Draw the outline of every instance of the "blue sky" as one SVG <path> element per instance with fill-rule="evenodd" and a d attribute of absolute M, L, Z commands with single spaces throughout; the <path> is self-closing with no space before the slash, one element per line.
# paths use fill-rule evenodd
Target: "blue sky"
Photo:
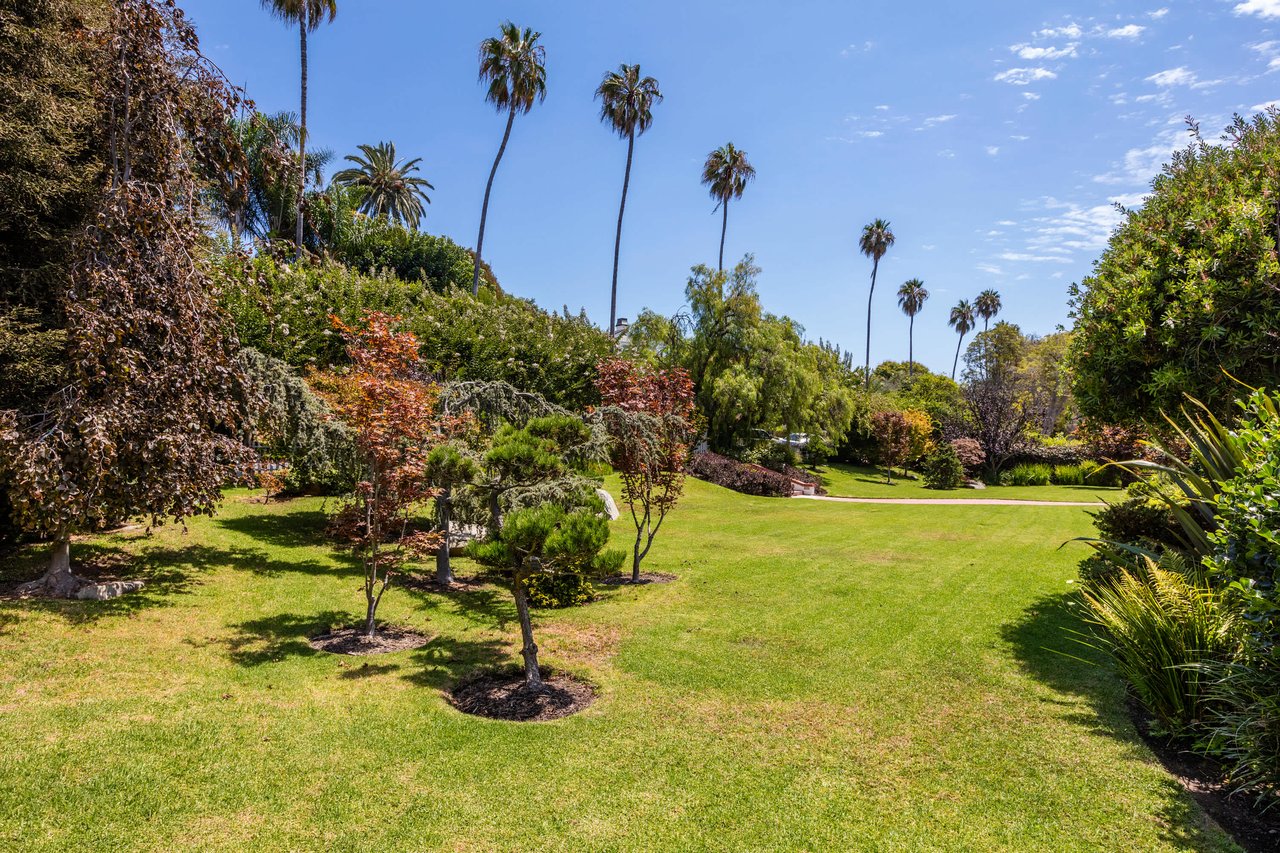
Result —
<path fill-rule="evenodd" d="M 706 153 L 729 140 L 746 151 L 759 177 L 730 209 L 726 261 L 752 251 L 763 270 L 759 287 L 766 309 L 798 319 L 811 339 L 824 338 L 862 354 L 870 264 L 855 251 L 859 228 L 877 216 L 890 219 L 899 241 L 880 266 L 871 359 L 905 359 L 907 320 L 897 308 L 893 291 L 907 278 L 921 277 L 933 296 L 916 322 L 916 358 L 934 369 L 949 371 L 956 338 L 945 322 L 951 305 L 992 286 L 1004 295 L 1004 318 L 1042 335 L 1067 322 L 1067 286 L 1086 275 L 1118 218 L 1111 203 L 1136 204 L 1161 163 L 1186 140 L 1183 118 L 1190 113 L 1213 138 L 1229 119 L 1280 97 L 1280 0 L 1201 0 L 1190 2 L 885 3 L 665 0 L 617 5 L 573 0 L 445 4 L 415 0 L 339 0 L 339 16 L 310 39 L 310 138 L 341 157 L 360 144 L 392 139 L 402 155 L 423 157 L 423 173 L 436 186 L 423 228 L 474 246 L 483 188 L 504 125 L 477 83 L 477 45 L 506 18 L 541 31 L 548 56 L 548 99 L 517 122 L 491 198 L 485 253 L 506 289 L 552 309 L 584 307 L 597 323 L 607 322 L 613 238 L 626 146 L 600 123 L 593 92 L 603 73 L 626 61 L 659 78 L 665 96 L 649 133 L 638 140 L 623 240 L 618 313 L 633 317 L 644 306 L 669 314 L 681 306 L 689 266 L 715 262 L 721 220 L 698 177 Z M 179 0 L 198 26 L 205 51 L 268 112 L 298 108 L 297 35 L 262 10 L 257 0 Z"/>

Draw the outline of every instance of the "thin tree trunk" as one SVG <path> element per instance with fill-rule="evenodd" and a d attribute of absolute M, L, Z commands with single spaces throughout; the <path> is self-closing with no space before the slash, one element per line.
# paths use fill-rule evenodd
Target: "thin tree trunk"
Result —
<path fill-rule="evenodd" d="M 872 304 L 877 275 L 879 257 L 873 258 L 873 270 L 871 278 L 871 284 L 868 301 L 866 332 L 866 344 L 864 370 L 864 386 L 865 390 L 869 391 L 870 381 L 870 367 L 869 369 Z"/>
<path fill-rule="evenodd" d="M 909 380 L 913 377 L 914 364 L 913 355 L 913 337 L 914 315 L 911 313 L 909 323 Z"/>
<path fill-rule="evenodd" d="M 374 596 L 371 585 L 367 584 L 366 589 L 367 608 L 364 626 L 364 633 L 366 637 L 371 638 L 375 637 L 376 633 L 376 624 L 375 619 L 378 597 Z"/>
<path fill-rule="evenodd" d="M 299 159 L 299 177 L 296 207 L 295 242 L 297 258 L 302 258 L 304 229 L 303 220 L 303 212 L 306 176 L 307 98 L 308 76 L 307 33 L 309 21 L 306 3 L 301 5 L 300 36 L 301 91 L 300 108 Z"/>
<path fill-rule="evenodd" d="M 637 534 L 633 549 L 633 559 L 632 584 L 638 584 L 640 580 L 642 559 L 649 549 L 646 547 L 643 553 L 641 550 L 641 542 L 648 526 L 649 516 L 646 510 L 644 525 L 637 525 Z M 650 544 L 652 540 L 650 537 Z"/>
<path fill-rule="evenodd" d="M 505 151 L 513 125 L 515 114 L 515 109 L 511 108 L 500 147 L 495 158 L 486 186 L 476 247 L 473 277 L 473 296 L 478 296 L 482 255 L 482 251 L 488 208 L 492 186 L 497 169 Z"/>
<path fill-rule="evenodd" d="M 951 377 L 953 381 L 955 380 L 956 372 L 958 365 L 958 358 L 964 335 L 961 334 L 958 341 L 956 353 L 953 362 L 953 369 Z"/>
<path fill-rule="evenodd" d="M 725 237 L 727 230 L 727 216 L 728 200 L 726 197 L 722 203 L 723 212 L 722 225 L 722 234 L 720 244 L 718 264 L 718 269 L 723 272 L 723 256 L 725 241 Z"/>
<path fill-rule="evenodd" d="M 450 490 L 445 488 L 437 499 L 440 504 L 440 522 L 443 534 L 443 540 L 438 549 L 436 559 L 437 583 L 443 587 L 449 587 L 453 581 L 450 557 L 450 529 L 451 523 Z"/>
<path fill-rule="evenodd" d="M 513 591 L 523 639 L 522 654 L 524 662 L 526 688 L 535 691 L 541 691 L 545 688 L 540 674 L 537 656 L 538 649 L 533 636 L 527 593 L 523 577 L 518 574 L 513 579 Z"/>
<path fill-rule="evenodd" d="M 613 335 L 616 323 L 617 287 L 621 238 L 624 212 L 626 204 L 633 155 L 635 134 L 631 131 L 628 138 L 628 148 L 623 187 L 616 232 L 612 282 L 609 325 L 606 331 Z"/>

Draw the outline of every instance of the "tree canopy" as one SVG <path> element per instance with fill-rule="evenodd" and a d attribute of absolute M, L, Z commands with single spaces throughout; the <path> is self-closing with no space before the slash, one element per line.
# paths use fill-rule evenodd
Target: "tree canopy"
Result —
<path fill-rule="evenodd" d="M 1248 121 L 1239 118 L 1228 128 L 1222 146 L 1208 143 L 1193 124 L 1191 144 L 1172 158 L 1152 184 L 1152 192 L 1140 209 L 1129 210 L 1091 274 L 1070 291 L 1076 333 L 1071 348 L 1075 395 L 1084 414 L 1107 421 L 1128 423 L 1158 419 L 1160 411 L 1176 411 L 1186 393 L 1198 398 L 1216 412 L 1227 415 L 1239 387 L 1227 374 L 1251 385 L 1274 386 L 1280 378 L 1280 224 L 1276 187 L 1280 174 L 1280 115 L 1273 109 Z"/>

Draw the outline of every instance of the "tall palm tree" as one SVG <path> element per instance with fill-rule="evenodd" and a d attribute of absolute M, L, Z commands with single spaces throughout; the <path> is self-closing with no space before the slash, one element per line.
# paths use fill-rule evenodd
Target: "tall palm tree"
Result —
<path fill-rule="evenodd" d="M 608 332 L 613 333 L 616 320 L 616 302 L 621 233 L 633 156 L 635 137 L 647 131 L 652 122 L 652 107 L 663 99 L 656 79 L 650 76 L 641 77 L 639 64 L 621 64 L 618 71 L 606 73 L 596 91 L 596 97 L 601 100 L 601 120 L 609 125 L 620 136 L 628 140 L 627 156 L 622 194 L 616 232 Z"/>
<path fill-rule="evenodd" d="M 425 178 L 414 176 L 421 158 L 405 161 L 397 161 L 394 142 L 383 142 L 376 146 L 364 145 L 358 146 L 365 156 L 347 155 L 344 160 L 354 163 L 356 167 L 343 169 L 333 176 L 332 183 L 341 186 L 354 188 L 360 195 L 359 210 L 368 215 L 385 217 L 416 229 L 425 211 L 422 202 L 431 203 L 425 189 L 435 189 Z"/>
<path fill-rule="evenodd" d="M 307 33 L 316 29 L 327 19 L 330 23 L 336 15 L 336 0 L 260 0 L 262 5 L 287 24 L 298 24 L 300 37 L 300 113 L 298 143 L 298 188 L 296 204 L 295 243 L 299 256 L 303 248 L 304 225 L 303 208 L 305 193 L 307 159 L 306 154 L 308 75 L 308 56 Z"/>
<path fill-rule="evenodd" d="M 913 354 L 913 335 L 914 317 L 921 311 L 930 294 L 921 280 L 913 278 L 902 284 L 898 290 L 898 304 L 905 314 L 910 318 L 909 329 L 909 379 L 913 374 L 914 365 Z"/>
<path fill-rule="evenodd" d="M 519 113 L 528 113 L 535 103 L 545 100 L 546 90 L 545 48 L 537 42 L 542 34 L 529 28 L 522 29 L 510 21 L 501 24 L 499 36 L 485 39 L 479 49 L 480 68 L 479 79 L 488 84 L 486 98 L 499 112 L 506 111 L 508 115 L 503 137 L 486 185 L 475 255 L 473 278 L 473 294 L 478 296 L 482 257 L 482 248 L 492 184 L 509 139 L 515 116 Z"/>
<path fill-rule="evenodd" d="M 863 228 L 859 241 L 859 248 L 862 254 L 873 259 L 873 268 L 871 276 L 871 286 L 868 300 L 865 363 L 865 388 L 869 391 L 870 379 L 870 369 L 869 365 L 872 307 L 872 303 L 879 263 L 881 259 L 894 244 L 896 239 L 890 227 L 890 223 L 883 219 L 878 218 Z"/>
<path fill-rule="evenodd" d="M 972 304 L 967 300 L 962 300 L 950 311 L 949 324 L 960 334 L 953 366 L 952 378 L 954 382 L 958 363 L 958 357 L 964 336 L 975 327 L 975 310 Z"/>
<path fill-rule="evenodd" d="M 727 222 L 727 213 L 728 203 L 731 198 L 741 198 L 748 182 L 754 179 L 756 171 L 746 158 L 746 153 L 729 143 L 710 153 L 705 162 L 702 177 L 702 183 L 708 186 L 710 195 L 718 201 L 717 208 L 723 208 L 722 232 L 719 255 L 718 269 L 723 270 L 723 255 Z"/>
<path fill-rule="evenodd" d="M 977 315 L 984 320 L 984 333 L 988 330 L 990 320 L 997 316 L 1002 308 L 1002 302 L 999 293 L 993 289 L 987 289 L 978 295 L 973 303 Z"/>

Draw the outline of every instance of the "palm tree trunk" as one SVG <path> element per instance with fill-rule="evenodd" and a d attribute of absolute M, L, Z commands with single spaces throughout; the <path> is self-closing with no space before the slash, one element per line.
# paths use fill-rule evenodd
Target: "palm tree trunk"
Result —
<path fill-rule="evenodd" d="M 296 208 L 295 243 L 296 257 L 302 258 L 304 228 L 303 221 L 303 210 L 306 179 L 307 97 L 308 79 L 307 31 L 309 23 L 307 7 L 305 3 L 301 5 L 300 30 L 300 93 L 299 174 Z"/>
<path fill-rule="evenodd" d="M 727 230 L 727 219 L 728 197 L 722 201 L 723 212 L 722 233 L 720 244 L 718 266 L 719 271 L 723 271 L 723 256 L 725 241 L 725 237 Z"/>
<path fill-rule="evenodd" d="M 958 363 L 958 358 L 963 340 L 964 334 L 960 333 L 959 339 L 955 356 L 953 363 L 953 369 L 951 377 L 954 382 Z"/>
<path fill-rule="evenodd" d="M 913 355 L 913 337 L 914 315 L 911 313 L 909 323 L 909 380 L 913 375 L 914 364 Z"/>
<path fill-rule="evenodd" d="M 624 214 L 629 184 L 629 179 L 632 163 L 635 134 L 633 129 L 628 135 L 628 148 L 623 187 L 616 231 L 610 306 L 609 324 L 606 330 L 609 334 L 613 334 L 616 322 L 616 308 L 617 286 L 620 250 L 620 244 Z"/>
<path fill-rule="evenodd" d="M 515 115 L 515 109 L 511 108 L 500 147 L 496 156 L 486 185 L 475 255 L 475 260 L 473 276 L 473 296 L 478 296 L 482 255 L 482 249 L 491 190 L 497 169 L 505 151 L 512 128 Z"/>
<path fill-rule="evenodd" d="M 866 345 L 864 371 L 865 371 L 865 389 L 869 392 L 870 380 L 870 371 L 869 366 L 872 304 L 878 268 L 878 263 L 879 257 L 873 258 L 873 268 L 870 291 L 868 301 L 866 332 Z"/>

